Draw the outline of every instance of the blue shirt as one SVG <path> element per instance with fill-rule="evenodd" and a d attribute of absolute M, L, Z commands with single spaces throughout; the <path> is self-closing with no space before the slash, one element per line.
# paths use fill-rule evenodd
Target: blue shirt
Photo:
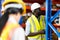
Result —
<path fill-rule="evenodd" d="M 23 17 L 22 15 L 19 21 L 20 26 L 23 22 Z"/>

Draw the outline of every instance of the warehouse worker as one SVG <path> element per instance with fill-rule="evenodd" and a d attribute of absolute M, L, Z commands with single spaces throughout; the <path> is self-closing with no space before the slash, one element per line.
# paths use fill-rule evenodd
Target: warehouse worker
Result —
<path fill-rule="evenodd" d="M 40 4 L 36 3 L 33 3 L 31 6 L 32 13 L 33 13 L 30 18 L 29 17 L 26 23 L 26 28 L 25 32 L 27 33 L 25 33 L 28 38 L 28 40 L 45 40 L 45 20 L 43 15 L 40 14 L 42 14 L 40 8 L 41 7 Z"/>
<path fill-rule="evenodd" d="M 6 0 L 3 5 L 4 7 L 4 11 L 5 9 L 4 13 L 0 19 L 0 40 L 25 40 L 25 36 L 23 28 L 18 24 L 20 17 L 24 11 L 22 4 L 19 4 L 21 3 L 17 0 L 11 1 L 13 0 L 9 0 L 9 3 L 8 0 L 7 0 Z M 7 3 L 5 2 L 7 1 Z"/>

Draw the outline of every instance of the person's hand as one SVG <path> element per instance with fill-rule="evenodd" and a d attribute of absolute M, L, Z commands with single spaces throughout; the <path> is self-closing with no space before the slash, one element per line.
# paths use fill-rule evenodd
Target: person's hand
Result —
<path fill-rule="evenodd" d="M 41 30 L 40 29 L 39 34 L 45 34 L 45 30 Z"/>

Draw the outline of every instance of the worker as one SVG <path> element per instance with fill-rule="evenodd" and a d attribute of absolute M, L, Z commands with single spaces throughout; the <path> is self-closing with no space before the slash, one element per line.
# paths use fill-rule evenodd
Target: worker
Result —
<path fill-rule="evenodd" d="M 25 36 L 23 28 L 20 26 L 18 22 L 19 22 L 20 17 L 24 11 L 23 5 L 21 4 L 20 3 L 18 0 L 7 0 L 3 2 L 4 12 L 4 13 L 0 19 L 0 40 L 25 40 Z"/>
<path fill-rule="evenodd" d="M 42 14 L 40 8 L 41 7 L 39 3 L 33 3 L 31 6 L 31 10 L 33 14 L 32 13 L 30 19 L 29 17 L 26 23 L 26 27 L 25 32 L 26 37 L 28 37 L 28 40 L 45 40 L 45 19 L 43 15 L 40 14 Z"/>

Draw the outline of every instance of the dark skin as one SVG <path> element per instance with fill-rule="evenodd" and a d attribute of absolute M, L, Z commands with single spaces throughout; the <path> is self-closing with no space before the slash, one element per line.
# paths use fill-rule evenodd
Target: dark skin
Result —
<path fill-rule="evenodd" d="M 45 34 L 45 30 L 40 30 L 40 31 L 32 33 L 31 33 L 27 36 L 35 36 L 41 34 Z M 41 13 L 40 10 L 41 12 L 40 8 L 37 8 L 36 11 L 35 9 L 33 14 L 38 18 L 41 14 L 39 13 Z M 38 15 L 37 16 L 37 14 L 38 14 Z"/>
<path fill-rule="evenodd" d="M 45 31 L 43 30 L 41 30 L 38 32 L 31 33 L 27 36 L 35 36 L 41 34 L 45 34 Z"/>

